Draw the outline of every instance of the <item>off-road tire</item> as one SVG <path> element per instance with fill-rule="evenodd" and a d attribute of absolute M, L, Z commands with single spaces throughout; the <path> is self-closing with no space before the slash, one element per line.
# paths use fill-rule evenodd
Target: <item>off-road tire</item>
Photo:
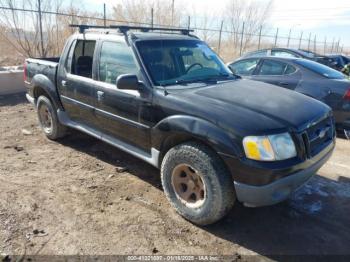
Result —
<path fill-rule="evenodd" d="M 37 100 L 37 111 L 39 122 L 40 125 L 43 131 L 47 138 L 51 140 L 56 140 L 66 135 L 67 131 L 67 127 L 63 125 L 59 122 L 57 114 L 57 110 L 49 99 L 45 96 L 40 96 Z M 43 115 L 45 110 L 51 119 L 51 121 L 47 119 L 47 122 L 51 122 L 50 126 L 46 122 Z"/>
<path fill-rule="evenodd" d="M 188 142 L 176 146 L 169 150 L 164 157 L 161 166 L 161 175 L 162 185 L 167 198 L 176 211 L 187 220 L 199 225 L 206 225 L 211 224 L 219 220 L 227 214 L 233 206 L 236 198 L 234 188 L 234 184 L 231 176 L 221 158 L 211 149 L 205 145 L 195 142 Z M 203 204 L 198 207 L 189 207 L 180 199 L 172 182 L 173 169 L 183 164 L 189 165 L 200 173 L 204 184 L 206 193 Z"/>

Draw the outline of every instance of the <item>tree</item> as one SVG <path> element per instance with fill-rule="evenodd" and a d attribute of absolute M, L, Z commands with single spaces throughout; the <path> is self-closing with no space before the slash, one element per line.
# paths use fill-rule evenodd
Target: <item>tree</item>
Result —
<path fill-rule="evenodd" d="M 210 12 L 206 12 L 202 13 L 198 11 L 195 5 L 191 5 L 193 6 L 187 7 L 187 12 L 189 13 L 186 15 L 191 17 L 191 24 L 190 26 L 196 30 L 196 35 L 206 42 L 212 42 L 214 38 L 217 34 L 217 32 L 212 30 L 217 25 L 218 18 L 220 15 L 216 13 Z M 186 27 L 189 26 L 187 22 Z"/>
<path fill-rule="evenodd" d="M 181 5 L 172 0 L 163 1 L 159 0 L 152 0 L 148 1 L 140 0 L 121 0 L 121 3 L 117 4 L 113 9 L 113 17 L 121 23 L 141 25 L 150 25 L 151 21 L 151 10 L 153 7 L 153 22 L 155 25 L 174 26 L 179 26 L 183 15 L 183 9 Z"/>
<path fill-rule="evenodd" d="M 225 19 L 226 29 L 232 32 L 231 39 L 231 44 L 235 48 L 236 56 L 240 49 L 241 39 L 241 33 L 243 29 L 243 23 L 244 25 L 244 36 L 242 44 L 242 48 L 243 50 L 250 45 L 255 36 L 259 33 L 260 29 L 265 29 L 272 7 L 273 1 L 271 0 L 267 3 L 254 0 L 249 1 L 241 0 L 230 0 L 227 5 L 225 11 Z"/>
<path fill-rule="evenodd" d="M 7 29 L 0 33 L 16 50 L 20 51 L 23 55 L 32 57 L 39 56 L 46 57 L 53 47 L 52 31 L 53 25 L 57 19 L 43 15 L 41 19 L 43 31 L 47 31 L 45 35 L 44 32 L 41 38 L 40 29 L 39 12 L 25 12 L 16 10 L 16 9 L 39 10 L 39 1 L 27 1 L 5 0 L 0 0 L 0 4 L 8 8 L 7 10 L 3 9 L 0 10 L 0 24 Z M 51 11 L 55 12 L 59 10 L 62 4 L 63 0 L 40 0 L 41 8 L 42 12 Z M 57 40 L 57 33 L 55 38 Z M 41 46 L 41 40 L 43 44 Z"/>
<path fill-rule="evenodd" d="M 70 28 L 69 23 L 82 24 L 103 24 L 101 16 L 96 13 L 87 12 L 76 6 L 73 0 L 70 1 L 70 5 L 63 7 L 64 0 L 40 0 L 41 10 L 42 38 L 40 33 L 39 4 L 39 0 L 28 1 L 8 0 L 0 0 L 0 5 L 9 9 L 0 9 L 0 26 L 5 29 L 0 31 L 0 34 L 13 48 L 26 57 L 39 57 L 55 56 L 59 55 L 64 45 L 66 40 L 76 29 Z M 32 11 L 24 11 L 19 9 L 34 10 Z M 99 19 L 91 18 L 95 17 Z"/>

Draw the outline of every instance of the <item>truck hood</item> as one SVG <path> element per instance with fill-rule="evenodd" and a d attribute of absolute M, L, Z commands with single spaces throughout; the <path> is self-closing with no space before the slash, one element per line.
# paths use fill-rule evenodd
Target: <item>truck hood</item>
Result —
<path fill-rule="evenodd" d="M 182 99 L 187 100 L 189 103 L 196 104 L 196 112 L 201 111 L 201 107 L 206 109 L 202 111 L 210 121 L 219 125 L 230 126 L 234 125 L 238 128 L 256 132 L 257 133 L 265 133 L 272 130 L 285 129 L 303 130 L 309 124 L 318 120 L 328 115 L 331 111 L 328 106 L 314 99 L 293 91 L 260 82 L 248 80 L 236 80 L 194 89 L 185 92 L 181 92 Z"/>

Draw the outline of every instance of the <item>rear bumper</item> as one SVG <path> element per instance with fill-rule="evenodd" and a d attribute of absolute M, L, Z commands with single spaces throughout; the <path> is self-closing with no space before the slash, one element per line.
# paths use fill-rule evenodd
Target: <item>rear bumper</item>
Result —
<path fill-rule="evenodd" d="M 331 156 L 334 148 L 333 143 L 331 148 L 328 147 L 325 151 L 328 151 L 324 156 L 315 163 L 309 167 L 305 169 L 288 176 L 279 179 L 269 184 L 261 186 L 255 186 L 237 182 L 234 182 L 236 193 L 237 199 L 241 202 L 248 206 L 255 206 L 253 207 L 272 205 L 280 202 L 288 198 L 292 192 L 302 185 L 320 169 Z"/>

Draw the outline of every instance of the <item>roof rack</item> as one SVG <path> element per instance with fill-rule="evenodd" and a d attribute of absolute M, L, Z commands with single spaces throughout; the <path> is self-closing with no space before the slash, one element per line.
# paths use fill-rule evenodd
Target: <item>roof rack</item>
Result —
<path fill-rule="evenodd" d="M 79 33 L 84 33 L 85 31 L 86 30 L 92 28 L 106 29 L 109 27 L 94 25 L 88 25 L 80 24 L 82 25 L 76 24 L 69 24 L 69 27 L 75 28 L 79 28 Z"/>
<path fill-rule="evenodd" d="M 191 29 L 181 28 L 175 28 L 155 27 L 145 27 L 139 26 L 119 25 L 102 26 L 96 25 L 87 25 L 71 24 L 68 26 L 72 27 L 76 27 L 79 28 L 79 33 L 83 33 L 88 29 L 94 28 L 105 29 L 118 29 L 121 33 L 125 34 L 130 30 L 140 30 L 141 32 L 158 31 L 178 32 L 185 35 L 191 34 L 189 33 L 195 31 Z"/>

